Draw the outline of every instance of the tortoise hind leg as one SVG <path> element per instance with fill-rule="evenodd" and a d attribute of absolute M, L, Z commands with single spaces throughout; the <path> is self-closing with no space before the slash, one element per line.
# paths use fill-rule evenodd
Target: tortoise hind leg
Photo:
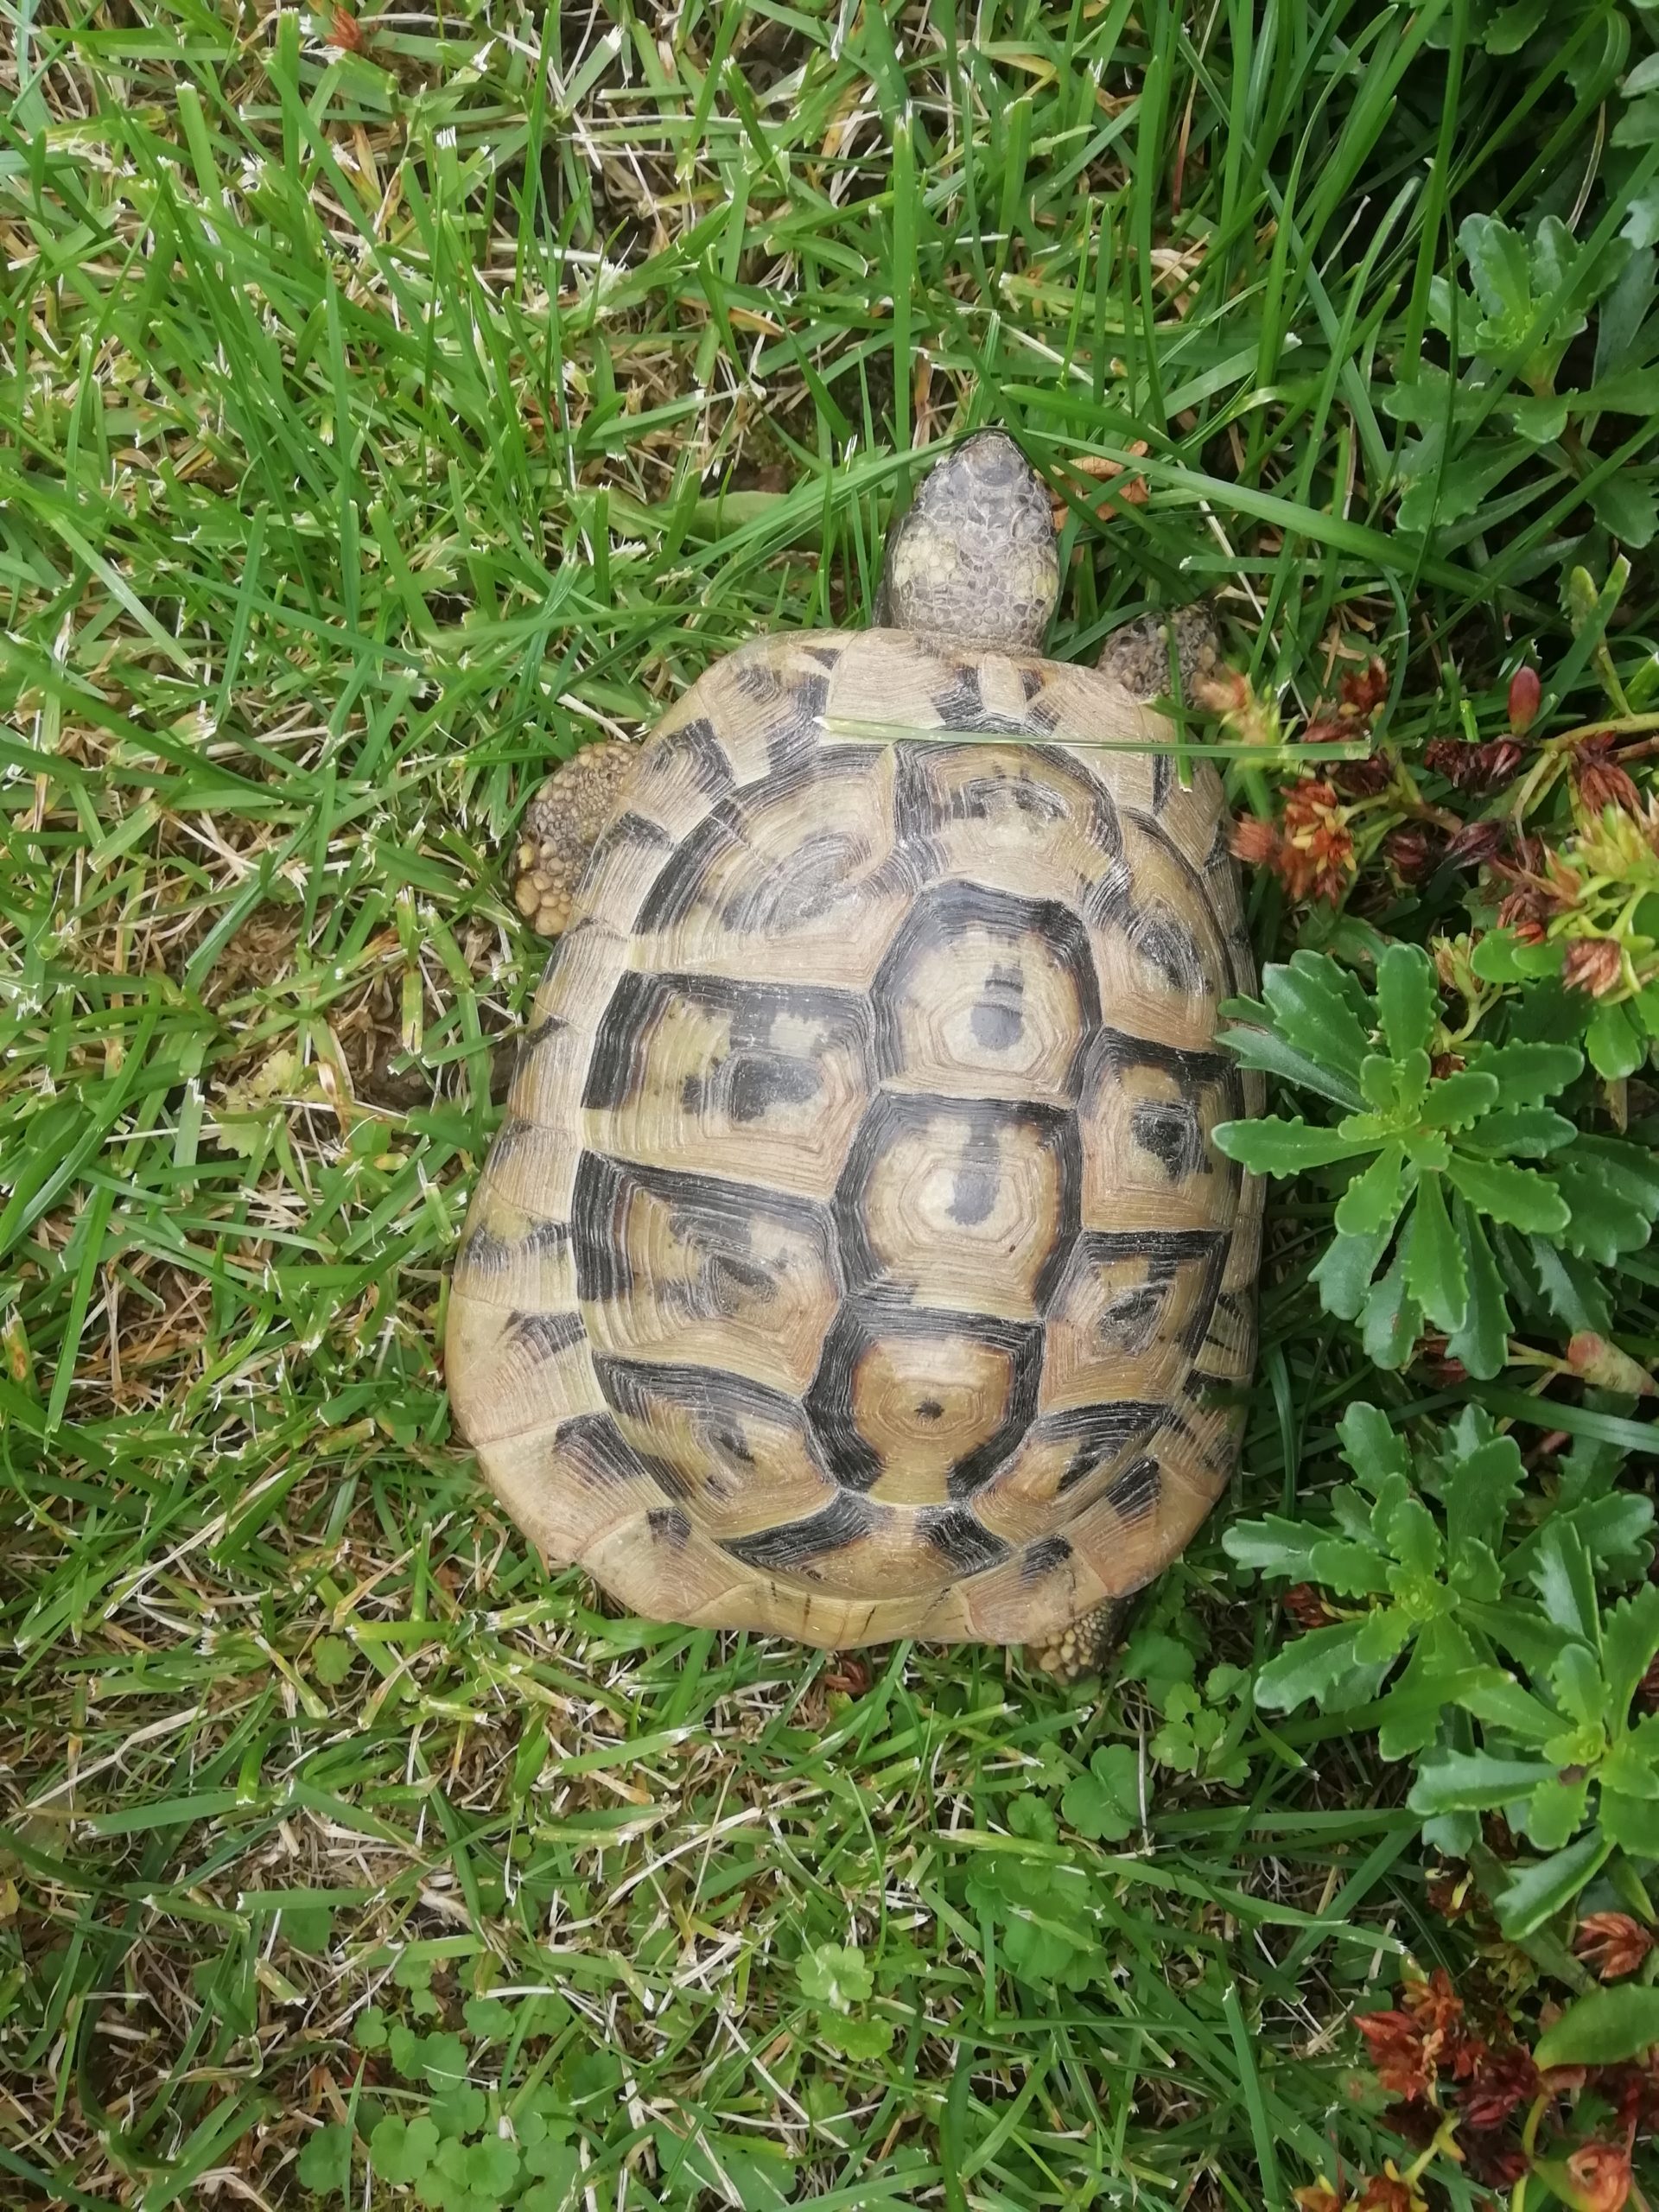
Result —
<path fill-rule="evenodd" d="M 1027 1646 L 1027 1656 L 1033 1665 L 1069 1684 L 1101 1672 L 1121 1642 L 1139 1592 L 1128 1598 L 1109 1599 L 1043 1643 Z"/>
<path fill-rule="evenodd" d="M 570 921 L 575 892 L 592 849 L 614 809 L 626 779 L 640 756 L 635 748 L 613 740 L 584 747 L 556 770 L 531 801 L 521 826 L 514 857 L 513 899 L 519 911 L 542 935 L 556 936 Z"/>

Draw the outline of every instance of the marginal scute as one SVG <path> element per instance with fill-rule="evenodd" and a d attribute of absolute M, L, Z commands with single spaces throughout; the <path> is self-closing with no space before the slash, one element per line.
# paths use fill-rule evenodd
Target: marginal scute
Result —
<path fill-rule="evenodd" d="M 647 1616 L 840 1645 L 902 1637 L 992 1639 L 1074 1653 L 1100 1610 L 1149 1580 L 1188 1540 L 1230 1478 L 1253 1356 L 1262 1192 L 1214 1147 L 1216 1124 L 1262 1110 L 1262 1082 L 1217 1045 L 1219 1002 L 1255 985 L 1218 781 L 1206 764 L 1118 748 L 1166 740 L 1166 727 L 1108 677 L 954 639 L 882 632 L 759 640 L 711 668 L 630 762 L 526 1024 L 502 1125 L 470 1207 L 449 1304 L 448 1365 L 456 1414 L 494 1491 L 551 1561 L 581 1560 L 619 1603 Z M 870 734 L 869 728 L 964 732 L 960 742 Z"/>
<path fill-rule="evenodd" d="M 651 973 L 705 974 L 868 991 L 885 950 L 904 920 L 931 861 L 925 853 L 900 847 L 895 826 L 891 750 L 850 747 L 819 752 L 741 788 L 719 804 L 658 871 L 640 906 L 633 964 Z"/>
<path fill-rule="evenodd" d="M 550 1219 L 510 1205 L 484 1181 L 470 1206 L 455 1262 L 454 1297 L 467 1304 L 528 1313 L 559 1313 L 573 1309 L 575 1299 L 575 1267 L 568 1221 Z"/>
<path fill-rule="evenodd" d="M 558 1425 L 479 1446 L 480 1465 L 492 1490 L 550 1563 L 590 1558 L 608 1535 L 668 1500 L 649 1469 L 620 1436 L 607 1412 L 579 1415 Z"/>
<path fill-rule="evenodd" d="M 534 1122 L 510 1110 L 508 1115 L 499 1127 L 486 1167 L 482 1194 L 486 1204 L 525 1213 L 542 1211 L 554 1219 L 569 1220 L 582 1150 L 579 1132 L 569 1124 Z"/>
<path fill-rule="evenodd" d="M 485 1446 L 518 1434 L 544 1430 L 581 1414 L 603 1413 L 606 1408 L 581 1315 L 575 1311 L 518 1311 L 468 1300 L 451 1341 L 451 1397 L 457 1417 L 477 1445 Z"/>

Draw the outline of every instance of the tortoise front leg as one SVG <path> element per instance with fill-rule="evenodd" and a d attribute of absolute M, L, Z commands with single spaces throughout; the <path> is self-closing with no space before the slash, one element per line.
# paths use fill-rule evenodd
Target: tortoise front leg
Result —
<path fill-rule="evenodd" d="M 1126 625 L 1109 637 L 1097 663 L 1099 671 L 1119 683 L 1137 700 L 1147 701 L 1171 693 L 1171 638 L 1182 699 L 1191 701 L 1195 683 L 1216 668 L 1219 659 L 1219 637 L 1212 611 L 1205 601 L 1199 601 L 1166 615 L 1148 614 Z"/>
<path fill-rule="evenodd" d="M 515 854 L 514 900 L 520 912 L 542 935 L 556 936 L 570 921 L 575 891 L 594 844 L 613 810 L 626 778 L 640 755 L 636 748 L 618 741 L 607 741 L 584 747 L 554 772 L 531 801 L 523 820 Z"/>

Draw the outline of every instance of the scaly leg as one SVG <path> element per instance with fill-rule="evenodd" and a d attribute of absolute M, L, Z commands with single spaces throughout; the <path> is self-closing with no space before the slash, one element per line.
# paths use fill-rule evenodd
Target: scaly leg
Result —
<path fill-rule="evenodd" d="M 1219 637 L 1211 609 L 1200 601 L 1168 615 L 1147 614 L 1117 630 L 1107 642 L 1097 664 L 1098 671 L 1118 683 L 1135 697 L 1144 702 L 1171 693 L 1171 634 L 1183 699 L 1191 700 L 1194 683 L 1214 670 L 1219 660 Z"/>
<path fill-rule="evenodd" d="M 1120 1643 L 1138 1597 L 1138 1592 L 1129 1597 L 1109 1599 L 1079 1618 L 1046 1643 L 1026 1647 L 1031 1663 L 1069 1683 L 1101 1673 Z"/>
<path fill-rule="evenodd" d="M 578 883 L 592 849 L 613 811 L 626 779 L 640 755 L 636 748 L 613 740 L 586 746 L 557 768 L 532 798 L 524 817 L 515 853 L 514 901 L 540 934 L 556 937 L 568 925 Z"/>

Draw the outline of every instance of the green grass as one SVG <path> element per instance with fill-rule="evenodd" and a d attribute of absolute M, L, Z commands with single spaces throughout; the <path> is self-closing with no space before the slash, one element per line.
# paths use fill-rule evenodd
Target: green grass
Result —
<path fill-rule="evenodd" d="M 1563 572 L 1636 547 L 1616 636 L 1634 709 L 1659 619 L 1647 541 L 1659 397 L 1585 397 L 1649 372 L 1640 267 L 1659 228 L 1659 149 L 1617 86 L 1652 43 L 1649 16 L 1589 0 L 1328 4 L 635 7 L 397 13 L 362 25 L 185 0 L 11 0 L 0 170 L 0 511 L 5 937 L 0 1093 L 4 1853 L 0 1902 L 0 2202 L 86 2208 L 364 2203 L 365 2166 L 339 2127 L 430 2109 L 475 2143 L 501 2110 L 555 2113 L 544 2202 L 603 2206 L 1274 2207 L 1321 2171 L 1376 2171 L 1391 2140 L 1350 2085 L 1351 2005 L 1465 1941 L 1433 1915 L 1402 1776 L 1339 1719 L 1242 1720 L 1243 1783 L 1217 1787 L 1154 1762 L 1145 1686 L 1066 1693 L 993 1650 L 878 1652 L 867 1688 L 816 1653 L 605 1618 L 579 1578 L 550 1580 L 472 1479 L 436 1367 L 448 1262 L 497 1116 L 502 1051 L 540 963 L 505 891 L 512 823 L 549 765 L 601 731 L 639 732 L 716 657 L 762 627 L 862 620 L 889 504 L 926 448 L 975 421 L 1007 421 L 1071 502 L 1058 656 L 1080 658 L 1140 610 L 1217 594 L 1235 661 L 1297 711 L 1325 694 L 1338 650 L 1384 655 L 1396 739 L 1493 733 L 1516 642 L 1535 641 L 1549 709 L 1595 717 L 1595 640 L 1562 609 Z M 1287 1504 L 1368 1370 L 1306 1290 L 1306 1224 L 1281 1208 L 1241 1498 Z M 1478 310 L 1457 235 L 1468 215 L 1563 222 L 1571 251 L 1509 303 L 1508 369 L 1448 385 L 1438 321 Z M 1236 1582 L 1213 1529 L 1167 1580 L 1157 1619 L 1245 1668 L 1276 1648 L 1275 1608 Z M 1147 1825 L 1092 1844 L 1057 1815 L 1092 1753 L 1133 1749 Z M 1071 457 L 1130 459 L 1149 493 L 1103 520 Z M 391 2037 L 461 2033 L 489 2121 L 455 2107 L 447 2058 Z M 1572 421 L 1516 428 L 1539 359 Z M 1459 1395 L 1415 1369 L 1394 1393 L 1402 1418 Z M 1262 950 L 1296 941 L 1268 885 L 1255 903 Z"/>

